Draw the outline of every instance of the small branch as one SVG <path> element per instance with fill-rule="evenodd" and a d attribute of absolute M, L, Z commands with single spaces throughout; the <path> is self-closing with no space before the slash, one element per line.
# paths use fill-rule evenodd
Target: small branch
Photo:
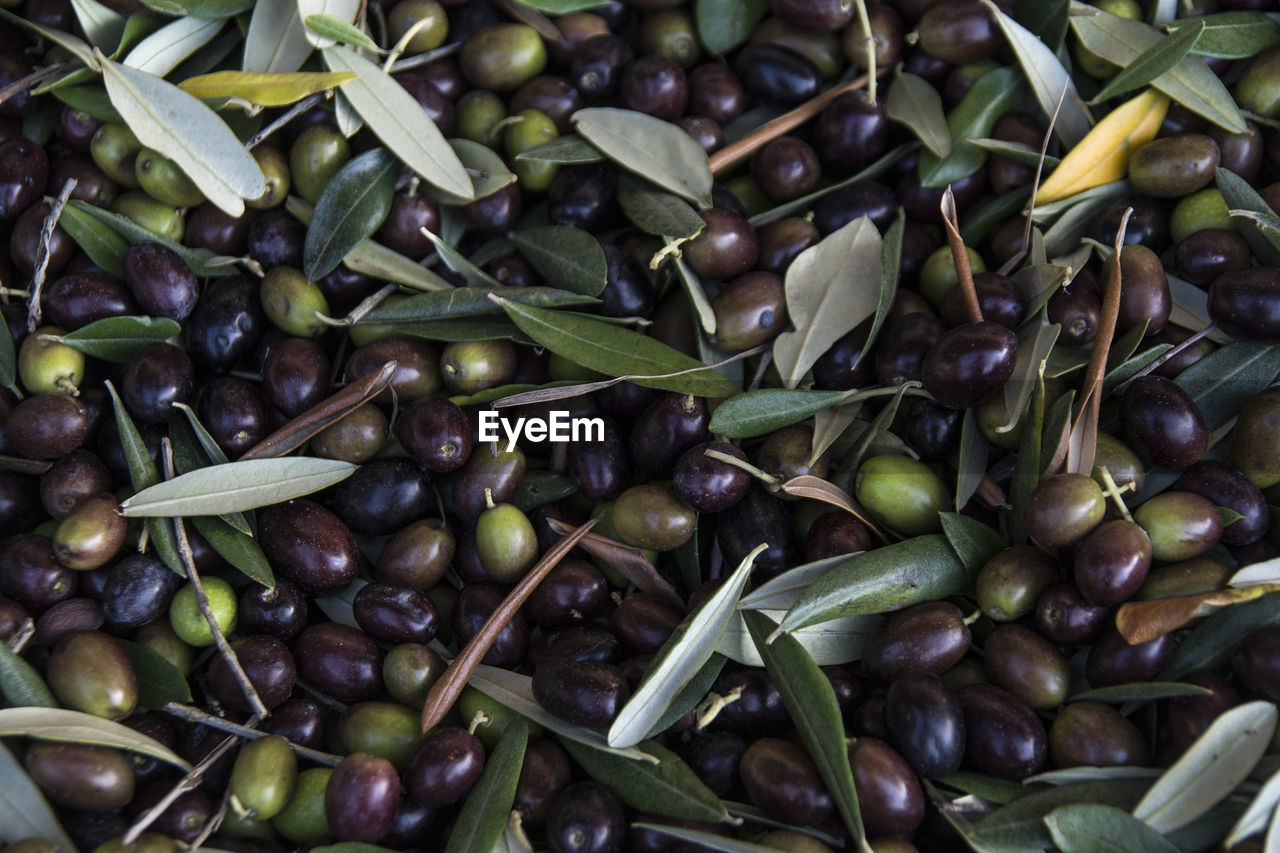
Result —
<path fill-rule="evenodd" d="M 296 103 L 285 112 L 260 131 L 245 144 L 245 149 L 251 151 L 269 137 L 288 124 L 297 117 L 327 98 L 332 97 L 333 89 L 311 95 Z"/>
<path fill-rule="evenodd" d="M 161 710 L 186 721 L 197 723 L 251 740 L 267 737 L 269 733 L 222 718 L 194 707 L 169 701 Z M 324 766 L 337 766 L 342 757 L 300 745 L 286 739 L 289 749 L 300 757 Z"/>
<path fill-rule="evenodd" d="M 218 745 L 214 750 L 195 766 L 156 804 L 142 813 L 128 830 L 123 839 L 125 846 L 130 845 L 179 797 L 185 792 L 196 789 L 201 784 L 204 772 L 240 741 L 237 736 L 229 736 Z"/>
<path fill-rule="evenodd" d="M 39 325 L 42 311 L 40 304 L 41 293 L 47 272 L 51 252 L 50 244 L 61 213 L 77 183 L 76 178 L 69 178 L 64 184 L 60 193 L 43 223 L 37 257 L 37 264 L 33 276 L 28 305 L 28 331 L 33 333 Z"/>
<path fill-rule="evenodd" d="M 965 300 L 966 307 L 971 323 L 984 322 L 979 299 L 977 295 L 967 249 L 958 229 L 958 217 L 953 192 L 949 184 L 944 193 L 940 206 L 951 252 L 958 279 L 956 287 L 960 287 Z"/>
<path fill-rule="evenodd" d="M 35 71 L 11 83 L 0 90 L 0 105 L 30 89 L 47 79 L 78 64 L 79 60 L 66 60 Z"/>
<path fill-rule="evenodd" d="M 1140 370 L 1133 376 L 1118 385 L 1114 389 L 1114 393 L 1122 394 L 1132 382 L 1151 373 L 1190 347 L 1217 331 L 1217 323 L 1213 323 L 1176 345 Z"/>

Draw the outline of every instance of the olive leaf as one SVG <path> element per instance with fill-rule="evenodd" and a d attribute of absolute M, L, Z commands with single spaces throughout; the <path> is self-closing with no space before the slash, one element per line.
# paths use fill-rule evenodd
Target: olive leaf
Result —
<path fill-rule="evenodd" d="M 128 659 L 137 677 L 138 687 L 138 704 L 143 708 L 155 710 L 161 709 L 168 702 L 188 703 L 193 700 L 187 680 L 173 663 L 146 645 L 123 639 L 116 639 Z"/>
<path fill-rule="evenodd" d="M 683 609 L 684 602 L 674 588 L 656 569 L 643 550 L 596 533 L 588 533 L 578 545 L 587 553 L 608 565 L 641 591 L 664 597 Z M 552 531 L 559 535 L 565 535 L 573 530 L 573 526 L 552 517 L 547 521 Z"/>
<path fill-rule="evenodd" d="M 1040 150 L 1021 143 L 991 138 L 970 139 L 971 144 L 975 145 L 993 154 L 998 154 L 1023 165 L 1034 166 L 1041 161 Z M 1060 162 L 1059 158 L 1046 154 L 1043 159 L 1047 171 L 1054 167 Z"/>
<path fill-rule="evenodd" d="M 266 192 L 265 180 L 257 162 L 226 124 L 204 103 L 161 78 L 103 58 L 104 81 L 111 101 L 142 144 L 173 160 L 211 202 L 233 218 L 244 213 L 244 199 L 257 199 Z"/>
<path fill-rule="evenodd" d="M 1030 795 L 1033 791 L 1017 781 L 999 778 L 971 771 L 959 771 L 951 775 L 938 780 L 939 784 L 996 805 L 1005 805 Z M 948 802 L 941 796 L 941 792 L 934 788 L 925 780 L 926 791 L 934 802 Z M 983 849 L 990 849 L 984 845 Z"/>
<path fill-rule="evenodd" d="M 877 311 L 882 273 L 881 252 L 883 240 L 869 217 L 863 216 L 848 223 L 804 251 L 787 268 L 784 284 L 789 317 L 796 330 L 782 333 L 775 339 L 772 352 L 780 375 L 788 388 L 795 388 L 816 360 L 840 338 Z"/>
<path fill-rule="evenodd" d="M 507 725 L 497 743 L 486 758 L 483 771 L 471 789 L 459 812 L 449 836 L 444 853 L 491 853 L 503 834 L 514 802 L 529 735 L 528 723 L 517 717 Z"/>
<path fill-rule="evenodd" d="M 651 741 L 643 742 L 643 751 L 658 759 L 658 763 L 637 762 L 586 745 L 576 740 L 563 740 L 563 745 L 572 758 L 593 778 L 608 785 L 624 803 L 639 811 L 685 820 L 716 822 L 732 821 L 718 797 L 708 789 L 676 754 Z"/>
<path fill-rule="evenodd" d="M 1069 27 L 1070 0 L 1014 0 L 1013 9 L 1015 20 L 1037 37 L 1051 50 L 1056 51 L 1062 46 Z"/>
<path fill-rule="evenodd" d="M 654 339 L 628 329 L 576 313 L 551 311 L 500 299 L 500 303 L 509 316 L 523 332 L 553 352 L 587 368 L 613 376 L 628 376 L 637 384 L 676 392 L 716 398 L 731 396 L 738 390 L 736 385 L 700 362 Z"/>
<path fill-rule="evenodd" d="M 727 661 L 726 656 L 715 652 L 672 698 L 663 714 L 659 716 L 650 730 L 648 737 L 656 737 L 665 731 L 696 707 L 707 696 L 723 669 Z"/>
<path fill-rule="evenodd" d="M 1133 814 L 1158 832 L 1166 833 L 1187 825 L 1231 793 L 1247 776 L 1265 752 L 1277 726 L 1277 707 L 1268 701 L 1253 701 L 1223 712 L 1183 755 L 1160 777 L 1134 809 Z"/>
<path fill-rule="evenodd" d="M 769 5 L 767 0 L 695 0 L 694 14 L 699 40 L 710 53 L 724 55 L 746 42 L 767 12 Z"/>
<path fill-rule="evenodd" d="M 0 777 L 6 781 L 0 788 L 0 841 L 15 843 L 29 839 L 38 839 L 52 846 L 60 853 L 75 853 L 77 848 L 67 835 L 57 816 L 39 788 L 6 746 L 0 742 Z"/>
<path fill-rule="evenodd" d="M 151 757 L 185 770 L 192 766 L 171 750 L 153 739 L 119 723 L 78 711 L 55 708 L 36 708 L 20 707 L 0 710 L 0 736 L 25 736 L 41 740 L 90 744 L 127 750 Z"/>
<path fill-rule="evenodd" d="M 1248 399 L 1272 384 L 1280 373 L 1280 347 L 1266 344 L 1239 341 L 1230 343 L 1204 357 L 1183 371 L 1175 378 L 1175 382 L 1188 394 L 1204 416 L 1208 430 L 1215 430 L 1236 415 Z"/>
<path fill-rule="evenodd" d="M 351 25 L 356 18 L 361 6 L 360 0 L 295 0 L 299 16 L 303 23 L 305 36 L 313 47 L 320 48 L 331 48 L 339 39 L 326 31 L 334 26 Z M 312 18 L 317 18 L 321 30 L 327 30 L 322 33 L 309 25 Z"/>
<path fill-rule="evenodd" d="M 947 156 L 951 149 L 951 139 L 941 98 L 936 89 L 924 79 L 914 74 L 899 71 L 889 89 L 885 104 L 885 111 L 889 118 L 903 125 L 916 136 L 933 155 L 940 158 Z"/>
<path fill-rule="evenodd" d="M 213 39 L 224 26 L 226 20 L 196 17 L 192 16 L 177 19 L 150 34 L 135 46 L 124 58 L 123 64 L 158 77 L 164 77 L 198 49 Z"/>
<path fill-rule="evenodd" d="M 1116 627 L 1130 645 L 1151 641 L 1183 627 L 1196 618 L 1206 616 L 1221 609 L 1257 599 L 1270 592 L 1280 590 L 1280 583 L 1239 589 L 1215 590 L 1194 595 L 1165 598 L 1155 600 L 1125 602 L 1116 613 Z"/>
<path fill-rule="evenodd" d="M 1264 12 L 1256 11 L 1237 11 L 1206 15 L 1200 17 L 1169 21 L 1166 26 L 1171 34 L 1176 34 L 1184 29 L 1204 27 L 1191 52 L 1196 55 L 1224 59 L 1247 59 L 1280 41 L 1280 24 Z"/>
<path fill-rule="evenodd" d="M 230 17 L 249 10 L 254 7 L 254 0 L 141 0 L 142 5 L 159 12 L 172 16 L 193 15 L 205 17 Z"/>
<path fill-rule="evenodd" d="M 786 571 L 769 580 L 742 597 L 739 604 L 739 609 L 786 610 L 793 606 L 809 586 L 829 571 L 845 562 L 846 555 L 840 555 L 800 565 Z"/>
<path fill-rule="evenodd" d="M 516 161 L 535 161 L 569 165 L 602 162 L 607 159 L 600 151 L 576 134 L 569 133 L 557 137 L 547 142 L 516 155 Z"/>
<path fill-rule="evenodd" d="M 130 244 L 147 241 L 157 242 L 178 254 L 199 277 L 218 277 L 236 275 L 237 271 L 234 267 L 215 263 L 218 256 L 210 250 L 188 248 L 168 238 L 150 231 L 137 224 L 127 217 L 97 207 L 77 199 L 71 199 L 64 208 L 63 217 L 72 210 L 106 225 Z"/>
<path fill-rule="evenodd" d="M 395 194 L 395 186 L 400 167 L 395 157 L 387 149 L 375 148 L 356 157 L 344 164 L 326 185 L 316 204 L 306 234 L 303 251 L 303 271 L 308 280 L 317 281 L 335 269 L 354 246 L 374 233 L 389 214 Z"/>
<path fill-rule="evenodd" d="M 125 16 L 94 0 L 71 0 L 71 6 L 82 29 L 92 45 L 106 52 L 115 47 L 124 31 L 126 20 Z"/>
<path fill-rule="evenodd" d="M 724 402 L 714 410 L 709 428 L 710 432 L 732 438 L 749 438 L 768 434 L 789 425 L 803 421 L 817 413 L 841 402 L 845 396 L 844 392 L 773 389 L 763 389 L 739 394 Z"/>
<path fill-rule="evenodd" d="M 1171 69 L 1152 80 L 1151 85 L 1191 111 L 1232 133 L 1243 133 L 1247 128 L 1245 121 L 1226 87 L 1199 57 L 1186 57 Z M 1071 10 L 1070 25 L 1083 47 L 1091 53 L 1122 67 L 1128 66 L 1163 37 L 1156 29 L 1142 22 L 1116 16 L 1073 1 Z"/>
<path fill-rule="evenodd" d="M 58 708 L 58 703 L 37 670 L 29 663 L 11 649 L 7 643 L 0 642 L 0 695 L 12 706 L 24 706 Z"/>
<path fill-rule="evenodd" d="M 1135 682 L 1137 683 L 1115 685 L 1087 690 L 1069 697 L 1067 702 L 1089 701 L 1107 704 L 1125 704 L 1135 702 L 1146 702 L 1164 699 L 1203 695 L 1211 695 L 1213 691 L 1185 682 Z"/>
<path fill-rule="evenodd" d="M 1114 779 L 1061 785 L 1020 797 L 978 821 L 975 827 L 975 838 L 982 843 L 998 848 L 1035 849 L 1039 850 L 1053 846 L 1053 840 L 1043 818 L 1056 809 L 1064 806 L 1085 803 L 1101 803 L 1126 809 L 1137 803 L 1150 785 L 1149 779 Z"/>
<path fill-rule="evenodd" d="M 453 272 L 459 275 L 472 287 L 491 288 L 502 288 L 500 283 L 459 251 L 448 241 L 422 227 L 421 232 L 432 244 L 441 261 Z"/>
<path fill-rule="evenodd" d="M 0 18 L 18 26 L 31 30 L 66 50 L 84 63 L 88 69 L 99 70 L 100 64 L 93 48 L 87 43 L 75 36 L 50 27 L 45 27 L 17 15 L 4 8 L 0 8 Z M 89 75 L 81 79 L 91 79 L 93 75 Z"/>
<path fill-rule="evenodd" d="M 926 187 L 944 187 L 968 177 L 982 168 L 988 156 L 985 150 L 970 143 L 970 139 L 988 137 L 1000 117 L 1018 104 L 1022 95 L 1021 75 L 1014 68 L 1000 67 L 983 74 L 971 87 L 959 104 L 954 107 L 946 121 L 952 144 L 951 149 L 946 156 L 940 158 L 927 151 L 921 153 L 918 170 L 921 184 Z"/>
<path fill-rule="evenodd" d="M 786 614 L 780 629 L 787 632 L 845 616 L 888 612 L 922 602 L 935 600 L 964 591 L 968 585 L 968 573 L 942 534 L 931 534 L 905 540 L 847 557 L 811 585 Z"/>
<path fill-rule="evenodd" d="M 376 65 L 348 48 L 335 46 L 323 49 L 324 60 L 329 70 L 355 73 L 356 77 L 342 84 L 339 88 L 372 131 L 394 153 L 427 182 L 463 199 L 472 199 L 474 195 L 471 179 L 455 151 L 415 99 L 388 74 Z"/>
<path fill-rule="evenodd" d="M 506 165 L 503 159 L 491 148 L 468 139 L 454 138 L 447 141 L 467 171 L 472 182 L 473 199 L 479 199 L 489 196 L 516 181 L 517 177 Z M 455 206 L 467 203 L 470 199 L 459 197 L 437 187 L 427 186 L 427 193 L 441 204 Z"/>
<path fill-rule="evenodd" d="M 513 0 L 518 4 L 551 15 L 562 15 L 595 9 L 609 4 L 609 0 Z"/>
<path fill-rule="evenodd" d="M 1275 583 L 1280 583 L 1280 557 L 1251 564 L 1237 571 L 1228 581 L 1228 586 L 1235 588 L 1245 588 L 1262 584 Z"/>
<path fill-rule="evenodd" d="M 289 73 L 298 71 L 313 50 L 297 2 L 257 2 L 254 6 L 244 45 L 242 71 L 254 73 L 280 72 Z"/>
<path fill-rule="evenodd" d="M 359 467 L 349 462 L 313 457 L 287 457 L 274 459 L 249 459 L 198 469 L 141 490 L 121 503 L 121 513 L 127 517 L 160 517 L 218 515 L 249 510 L 301 497 L 340 482 L 353 474 Z"/>
<path fill-rule="evenodd" d="M 706 152 L 692 137 L 677 126 L 641 112 L 608 107 L 578 109 L 571 119 L 580 135 L 617 164 L 680 196 L 705 207 L 710 207 L 713 178 Z"/>
<path fill-rule="evenodd" d="M 567 740 L 583 744 L 595 750 L 611 753 L 637 764 L 658 762 L 658 758 L 637 747 L 615 748 L 609 747 L 603 736 L 595 730 L 567 722 L 543 709 L 533 696 L 530 677 L 501 668 L 482 664 L 477 666 L 468 680 L 467 684 L 502 705 L 556 733 Z"/>
<path fill-rule="evenodd" d="M 860 659 L 864 648 L 884 620 L 879 615 L 859 615 L 840 618 L 799 629 L 789 634 L 819 666 L 840 666 Z M 730 622 L 717 648 L 719 653 L 743 666 L 763 667 L 763 661 L 754 643 L 740 610 Z M 776 609 L 753 607 L 750 610 L 761 612 L 775 622 L 781 620 L 785 614 L 785 608 Z"/>
<path fill-rule="evenodd" d="M 705 287 L 697 275 L 681 257 L 675 257 L 674 264 L 677 275 L 687 295 L 697 317 L 702 330 L 709 336 L 713 336 L 717 329 L 717 322 L 714 310 L 707 296 Z M 699 336 L 700 341 L 704 336 Z"/>
<path fill-rule="evenodd" d="M 607 283 L 608 266 L 604 253 L 598 240 L 587 231 L 567 225 L 551 225 L 512 231 L 507 237 L 543 278 L 554 286 L 577 293 L 595 297 L 602 293 Z"/>
<path fill-rule="evenodd" d="M 1271 775 L 1262 787 L 1254 796 L 1245 812 L 1240 816 L 1223 843 L 1224 848 L 1228 849 L 1243 840 L 1266 829 L 1280 803 L 1280 770 Z"/>
<path fill-rule="evenodd" d="M 997 531 L 978 520 L 957 512 L 942 512 L 940 516 L 943 532 L 952 548 L 972 577 L 981 567 L 1007 546 L 1003 536 Z"/>
<path fill-rule="evenodd" d="M 1248 212 L 1266 216 L 1275 215 L 1270 206 L 1248 182 L 1230 170 L 1219 167 L 1216 171 L 1216 185 L 1222 194 L 1229 211 Z M 1258 222 L 1238 213 L 1233 213 L 1240 232 L 1256 256 L 1269 266 L 1280 265 L 1280 235 L 1273 229 L 1263 229 Z"/>
<path fill-rule="evenodd" d="M 745 821 L 762 826 L 798 832 L 836 849 L 842 847 L 843 841 L 815 827 L 807 826 L 797 826 L 780 821 L 770 816 L 762 809 L 754 805 L 727 800 L 723 800 L 726 810 L 732 815 Z"/>
<path fill-rule="evenodd" d="M 978 426 L 976 408 L 967 409 L 962 419 L 954 501 L 956 509 L 960 511 L 977 492 L 986 476 L 986 463 L 989 452 L 989 445 Z"/>
<path fill-rule="evenodd" d="M 448 290 L 415 295 L 379 306 L 357 321 L 356 325 L 395 325 L 450 318 L 493 316 L 504 316 L 503 309 L 488 298 L 489 293 L 500 293 L 504 299 L 523 304 L 546 308 L 555 308 L 596 303 L 594 299 L 554 288 L 540 287 L 505 288 L 459 287 Z"/>
<path fill-rule="evenodd" d="M 1022 780 L 1023 785 L 1028 786 L 1047 784 L 1057 786 L 1093 781 L 1124 779 L 1156 780 L 1161 772 L 1160 768 L 1133 766 L 1118 766 L 1102 767 L 1087 765 L 1082 765 L 1037 773 Z"/>
<path fill-rule="evenodd" d="M 1174 680 L 1198 669 L 1218 669 L 1229 661 L 1236 646 L 1244 637 L 1257 628 L 1280 623 L 1280 594 L 1272 593 L 1259 598 L 1212 614 L 1188 633 L 1171 654 L 1159 676 L 1160 680 Z"/>
<path fill-rule="evenodd" d="M 363 49 L 376 51 L 380 48 L 371 37 L 355 25 L 331 14 L 319 13 L 308 15 L 304 19 L 304 23 L 311 32 L 328 42 L 338 42 Z"/>
<path fill-rule="evenodd" d="M 217 100 L 225 98 L 237 98 L 263 107 L 281 107 L 290 105 L 307 97 L 336 87 L 354 78 L 355 74 L 347 72 L 252 73 L 239 71 L 219 71 L 185 79 L 178 84 L 181 89 L 203 100 Z"/>
<path fill-rule="evenodd" d="M 1046 38 L 1043 42 L 1037 33 L 1033 32 L 1005 13 L 991 0 L 982 0 L 990 15 L 998 25 L 1014 53 L 1039 107 L 1046 117 L 1054 117 L 1054 131 L 1065 147 L 1070 148 L 1083 139 L 1092 125 L 1092 117 L 1082 102 L 1069 73 Z M 1066 15 L 1061 16 L 1062 35 L 1065 35 Z"/>
<path fill-rule="evenodd" d="M 254 538 L 233 526 L 221 517 L 213 516 L 194 516 L 189 520 L 217 553 L 225 560 L 248 577 L 268 588 L 275 588 L 274 574 L 261 547 Z"/>
<path fill-rule="evenodd" d="M 623 173 L 618 179 L 617 198 L 622 212 L 632 223 L 645 232 L 659 237 L 685 239 L 694 237 L 705 228 L 705 222 L 684 199 L 663 191 L 649 183 Z"/>
<path fill-rule="evenodd" d="M 1126 812 L 1106 804 L 1073 804 L 1056 809 L 1044 818 L 1054 842 L 1063 853 L 1126 853 L 1135 849 L 1151 853 L 1178 853 L 1179 848 L 1160 834 Z"/>
<path fill-rule="evenodd" d="M 641 822 L 631 824 L 635 828 L 670 836 L 675 839 L 690 842 L 692 849 L 722 851 L 722 853 L 776 853 L 778 848 L 754 843 L 703 831 L 665 824 Z"/>
<path fill-rule="evenodd" d="M 118 278 L 123 278 L 123 256 L 130 244 L 104 222 L 86 214 L 79 208 L 69 204 L 63 207 L 58 224 L 98 267 Z"/>
<path fill-rule="evenodd" d="M 1070 150 L 1050 176 L 1041 184 L 1037 196 L 1037 213 L 1049 213 L 1041 205 L 1076 196 L 1087 190 L 1104 187 L 1125 177 L 1132 151 L 1153 139 L 1160 126 L 1168 106 L 1168 99 L 1152 88 L 1110 111 L 1086 136 L 1082 141 Z M 1096 198 L 1104 196 L 1101 189 Z M 1082 196 L 1077 200 L 1082 202 L 1086 199 Z"/>
<path fill-rule="evenodd" d="M 122 122 L 119 114 L 111 104 L 105 90 L 97 86 L 88 86 L 68 85 L 53 89 L 52 93 L 56 98 L 72 108 L 105 122 Z"/>
<path fill-rule="evenodd" d="M 60 337 L 61 342 L 87 355 L 119 364 L 127 363 L 143 349 L 153 343 L 173 339 L 181 333 L 181 325 L 172 319 L 141 316 L 116 316 L 94 321 Z"/>
<path fill-rule="evenodd" d="M 1204 21 L 1188 21 L 1190 25 L 1179 28 L 1170 35 L 1157 41 L 1114 76 L 1093 99 L 1093 103 L 1103 103 L 1110 99 L 1145 86 L 1161 75 L 1172 69 L 1188 55 L 1204 30 Z"/>
<path fill-rule="evenodd" d="M 1060 324 L 1038 322 L 1021 328 L 1018 335 L 1017 358 L 1013 372 L 1003 391 L 1005 422 L 994 427 L 996 433 L 1006 433 L 1016 428 L 1035 389 L 1039 373 L 1053 349 L 1061 330 Z"/>
<path fill-rule="evenodd" d="M 532 470 L 525 473 L 510 502 L 526 514 L 539 507 L 566 498 L 578 491 L 577 481 L 566 475 L 553 471 L 544 471 Z"/>
<path fill-rule="evenodd" d="M 765 542 L 754 548 L 740 563 L 726 581 L 695 610 L 686 617 L 659 649 L 646 672 L 644 680 L 621 709 L 608 731 L 607 742 L 614 747 L 633 746 L 641 742 L 684 685 L 694 677 L 715 651 L 737 605 L 738 599 L 748 580 L 757 555 L 768 547 Z"/>

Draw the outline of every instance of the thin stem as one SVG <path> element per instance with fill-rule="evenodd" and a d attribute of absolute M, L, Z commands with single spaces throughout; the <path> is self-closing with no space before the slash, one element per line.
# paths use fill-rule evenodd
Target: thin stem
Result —
<path fill-rule="evenodd" d="M 204 772 L 239 742 L 239 738 L 233 735 L 226 738 L 200 762 L 196 765 L 156 804 L 142 813 L 128 830 L 123 839 L 124 845 L 130 845 L 179 797 L 187 791 L 196 789 L 201 783 Z"/>
<path fill-rule="evenodd" d="M 876 105 L 877 91 L 877 65 L 875 36 L 872 31 L 865 0 L 855 0 L 856 9 L 864 35 L 864 42 L 867 55 L 868 100 L 872 105 Z"/>
<path fill-rule="evenodd" d="M 1133 522 L 1133 518 L 1122 496 L 1124 492 L 1132 489 L 1132 484 L 1127 484 L 1123 486 L 1118 486 L 1106 466 L 1099 466 L 1098 471 L 1105 485 L 1104 492 L 1113 502 L 1126 520 Z"/>
<path fill-rule="evenodd" d="M 33 275 L 28 306 L 28 331 L 33 332 L 39 326 L 42 310 L 40 305 L 41 293 L 47 272 L 51 254 L 50 244 L 61 213 L 77 183 L 76 178 L 69 178 L 64 184 L 58 197 L 44 221 L 41 231 L 37 257 L 37 264 Z"/>
<path fill-rule="evenodd" d="M 954 266 L 957 273 L 958 281 L 956 286 L 960 287 L 971 323 L 981 323 L 983 319 L 980 303 L 977 295 L 967 249 L 959 232 L 957 214 L 953 192 L 949 184 L 945 191 L 940 205 Z"/>
<path fill-rule="evenodd" d="M 0 90 L 0 105 L 13 98 L 34 87 L 43 81 L 79 63 L 79 60 L 67 60 L 37 70 L 11 83 Z"/>
<path fill-rule="evenodd" d="M 245 145 L 246 150 L 251 150 L 299 116 L 332 95 L 333 90 L 327 90 L 309 96 L 296 103 L 250 139 Z"/>
<path fill-rule="evenodd" d="M 267 732 L 230 721 L 194 707 L 170 702 L 163 706 L 163 711 L 186 721 L 197 723 L 251 740 L 259 739 L 268 736 Z M 337 766 L 342 757 L 300 745 L 286 739 L 289 749 L 300 757 L 324 766 Z"/>
<path fill-rule="evenodd" d="M 776 485 L 780 482 L 778 478 L 744 460 L 723 452 L 706 448 L 703 452 L 705 456 L 709 457 L 738 468 L 750 474 L 770 486 Z"/>

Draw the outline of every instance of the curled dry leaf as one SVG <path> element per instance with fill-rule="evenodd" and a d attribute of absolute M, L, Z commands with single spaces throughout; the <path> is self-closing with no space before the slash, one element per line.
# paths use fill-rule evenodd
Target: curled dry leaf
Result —
<path fill-rule="evenodd" d="M 817 500 L 844 510 L 866 525 L 881 541 L 888 542 L 887 537 L 850 495 L 837 486 L 821 478 L 811 475 L 799 475 L 786 481 L 779 486 L 780 490 L 789 496 Z"/>
<path fill-rule="evenodd" d="M 593 556 L 604 561 L 642 591 L 661 596 L 682 607 L 685 603 L 674 588 L 659 574 L 654 566 L 645 556 L 642 550 L 597 533 L 587 533 L 578 545 Z M 549 518 L 548 523 L 552 530 L 559 535 L 569 535 L 575 528 L 558 519 Z"/>
<path fill-rule="evenodd" d="M 1116 615 L 1116 628 L 1130 644 L 1144 643 L 1166 635 L 1186 625 L 1192 620 L 1228 606 L 1256 599 L 1270 592 L 1280 590 L 1280 583 L 1265 583 L 1244 588 L 1217 590 L 1196 595 L 1144 601 L 1132 601 L 1121 605 Z"/>

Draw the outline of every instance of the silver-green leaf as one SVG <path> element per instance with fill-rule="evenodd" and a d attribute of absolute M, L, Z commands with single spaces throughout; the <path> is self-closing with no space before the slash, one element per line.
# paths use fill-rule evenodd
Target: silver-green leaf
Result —
<path fill-rule="evenodd" d="M 52 845 L 61 853 L 75 853 L 76 847 L 64 831 L 58 818 L 38 787 L 6 746 L 0 743 L 0 778 L 4 779 L 4 784 L 0 786 L 0 841 L 14 843 L 26 839 L 38 839 Z"/>
<path fill-rule="evenodd" d="M 884 107 L 889 118 L 901 124 L 917 136 L 929 151 L 939 158 L 946 157 L 951 149 L 951 141 L 941 97 L 935 88 L 921 77 L 910 73 L 900 73 L 890 87 Z"/>
<path fill-rule="evenodd" d="M 245 40 L 242 70 L 254 73 L 280 72 L 291 73 L 299 70 L 313 49 L 297 3 L 290 0 L 279 0 L 275 2 L 259 2 L 255 5 Z"/>
<path fill-rule="evenodd" d="M 695 140 L 676 125 L 637 111 L 606 107 L 581 109 L 573 115 L 572 120 L 579 134 L 604 154 L 619 165 L 680 196 L 703 206 L 710 206 L 713 179 L 707 154 Z"/>
<path fill-rule="evenodd" d="M 190 764 L 171 750 L 152 738 L 116 722 L 78 711 L 55 708 L 40 708 L 20 707 L 0 710 L 0 736 L 25 736 L 43 740 L 91 744 L 128 750 L 150 756 L 185 770 L 190 770 Z"/>
<path fill-rule="evenodd" d="M 279 0 L 283 2 L 295 2 L 300 17 L 304 24 L 306 37 L 315 48 L 328 48 L 334 45 L 335 40 L 332 36 L 315 30 L 308 26 L 308 20 L 316 16 L 325 16 L 340 24 L 352 24 L 361 6 L 361 0 Z"/>
<path fill-rule="evenodd" d="M 607 284 L 608 266 L 604 252 L 598 240 L 587 231 L 567 225 L 552 225 L 524 229 L 509 233 L 508 239 L 551 286 L 590 296 L 599 296 Z"/>
<path fill-rule="evenodd" d="M 376 148 L 354 158 L 341 167 L 325 187 L 316 204 L 305 238 L 303 252 L 303 272 L 309 281 L 319 280 L 336 268 L 355 246 L 372 235 L 387 217 L 393 202 L 400 163 L 386 149 Z"/>
<path fill-rule="evenodd" d="M 329 43 L 339 42 L 366 50 L 378 50 L 378 45 L 371 37 L 357 26 L 334 15 L 325 13 L 310 14 L 303 20 L 309 31 Z"/>
<path fill-rule="evenodd" d="M 135 46 L 123 60 L 123 64 L 158 77 L 164 77 L 192 54 L 215 37 L 225 24 L 225 20 L 218 18 L 204 18 L 191 16 L 177 19 L 150 34 Z"/>
<path fill-rule="evenodd" d="M 1179 848 L 1148 826 L 1122 810 L 1105 804 L 1082 804 L 1063 806 L 1046 815 L 1044 820 L 1056 845 L 1064 853 L 1126 853 L 1139 850 L 1145 853 L 1178 853 Z"/>
<path fill-rule="evenodd" d="M 158 517 L 217 515 L 245 511 L 301 497 L 328 487 L 349 477 L 359 467 L 349 462 L 311 457 L 285 457 L 245 460 L 198 469 L 142 490 L 121 504 L 122 514 L 127 517 Z"/>
<path fill-rule="evenodd" d="M 71 0 L 72 7 L 77 19 L 92 45 L 106 52 L 115 48 L 123 34 L 126 22 L 125 16 L 107 7 L 95 0 Z"/>

